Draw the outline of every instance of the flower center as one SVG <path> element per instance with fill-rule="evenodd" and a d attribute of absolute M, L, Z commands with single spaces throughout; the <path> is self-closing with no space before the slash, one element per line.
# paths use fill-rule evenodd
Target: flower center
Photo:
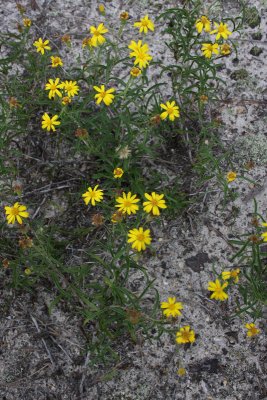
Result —
<path fill-rule="evenodd" d="M 105 90 L 104 92 L 102 92 L 100 93 L 100 97 L 104 99 L 104 98 L 106 95 L 107 94 Z"/>
<path fill-rule="evenodd" d="M 147 20 L 143 20 L 142 23 L 143 28 L 144 27 L 148 27 L 148 21 Z"/>
<path fill-rule="evenodd" d="M 102 34 L 100 32 L 96 30 L 93 35 L 98 37 L 99 36 Z"/>
<path fill-rule="evenodd" d="M 204 16 L 201 17 L 201 22 L 205 25 L 208 21 L 206 17 Z"/>
<path fill-rule="evenodd" d="M 125 200 L 124 203 L 124 207 L 126 208 L 131 207 L 132 204 L 131 203 L 129 200 Z"/>
<path fill-rule="evenodd" d="M 151 202 L 152 205 L 154 206 L 158 206 L 158 201 L 156 199 L 152 199 Z"/>
<path fill-rule="evenodd" d="M 144 242 L 144 238 L 145 238 L 143 233 L 140 233 L 136 235 L 136 238 L 137 240 L 142 242 L 143 240 Z"/>
<path fill-rule="evenodd" d="M 173 114 L 174 113 L 174 109 L 171 107 L 169 107 L 167 111 L 169 115 Z"/>
<path fill-rule="evenodd" d="M 190 333 L 188 332 L 183 332 L 182 335 L 183 339 L 187 341 L 189 341 L 190 337 Z"/>
<path fill-rule="evenodd" d="M 223 26 L 219 26 L 218 31 L 220 33 L 224 32 L 225 31 L 225 27 Z"/>
<path fill-rule="evenodd" d="M 168 308 L 171 310 L 174 310 L 175 308 L 175 304 L 169 304 Z"/>
<path fill-rule="evenodd" d="M 18 215 L 19 215 L 19 211 L 16 207 L 12 207 L 11 212 L 11 214 L 15 216 Z"/>

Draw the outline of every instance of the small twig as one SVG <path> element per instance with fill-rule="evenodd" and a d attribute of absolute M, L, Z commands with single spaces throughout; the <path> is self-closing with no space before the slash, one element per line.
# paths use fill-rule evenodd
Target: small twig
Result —
<path fill-rule="evenodd" d="M 43 344 L 53 367 L 55 368 L 55 364 L 51 354 L 45 341 L 42 337 L 41 339 Z M 35 318 L 30 314 L 32 320 L 35 326 L 38 333 L 41 333 L 41 330 L 40 330 L 37 322 Z"/>

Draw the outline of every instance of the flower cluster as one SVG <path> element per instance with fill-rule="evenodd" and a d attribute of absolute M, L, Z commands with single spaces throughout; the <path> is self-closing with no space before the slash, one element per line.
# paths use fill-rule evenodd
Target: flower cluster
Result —
<path fill-rule="evenodd" d="M 172 317 L 174 318 L 178 316 L 182 316 L 181 311 L 183 309 L 183 305 L 181 302 L 177 302 L 175 297 L 169 297 L 167 302 L 162 302 L 161 305 L 161 309 L 163 309 L 163 313 L 167 318 Z M 195 342 L 195 334 L 194 330 L 191 329 L 189 325 L 185 325 L 187 326 L 180 327 L 179 331 L 176 334 L 176 341 L 178 344 L 182 344 L 191 343 Z"/>
<path fill-rule="evenodd" d="M 216 35 L 215 39 L 216 42 L 203 43 L 201 48 L 203 55 L 207 58 L 211 58 L 212 54 L 225 56 L 231 54 L 231 46 L 227 43 L 221 43 L 222 39 L 223 40 L 227 40 L 232 33 L 228 28 L 227 24 L 222 22 L 218 23 L 214 22 L 215 29 L 211 30 L 211 22 L 207 16 L 203 15 L 196 21 L 195 26 L 199 35 L 203 30 L 207 33 L 211 35 Z M 217 43 L 218 40 L 220 43 Z"/>

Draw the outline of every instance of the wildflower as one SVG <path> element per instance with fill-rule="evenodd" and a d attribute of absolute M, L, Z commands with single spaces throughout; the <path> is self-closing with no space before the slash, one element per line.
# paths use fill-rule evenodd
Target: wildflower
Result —
<path fill-rule="evenodd" d="M 261 239 L 255 234 L 253 236 L 252 234 L 249 238 L 250 241 L 255 244 L 259 244 L 261 243 Z"/>
<path fill-rule="evenodd" d="M 88 187 L 88 191 L 83 194 L 82 195 L 82 196 L 84 199 L 85 204 L 88 205 L 91 201 L 92 206 L 96 206 L 96 202 L 101 202 L 103 199 L 103 190 L 99 189 L 98 188 L 99 185 L 96 185 L 93 189 L 90 187 Z"/>
<path fill-rule="evenodd" d="M 184 376 L 186 373 L 186 369 L 181 367 L 177 370 L 177 374 L 180 376 Z"/>
<path fill-rule="evenodd" d="M 128 243 L 132 243 L 132 248 L 137 250 L 139 252 L 146 249 L 146 245 L 150 245 L 152 238 L 151 240 L 150 234 L 150 230 L 148 229 L 144 231 L 142 227 L 141 227 L 137 229 L 135 228 L 129 231 L 128 236 Z"/>
<path fill-rule="evenodd" d="M 238 268 L 236 269 L 235 269 L 228 271 L 223 271 L 222 274 L 222 279 L 225 280 L 233 279 L 234 281 L 234 283 L 238 283 L 239 279 L 239 276 L 238 276 L 240 272 L 240 269 Z"/>
<path fill-rule="evenodd" d="M 267 242 L 267 232 L 265 232 L 261 234 L 261 236 L 264 242 Z"/>
<path fill-rule="evenodd" d="M 3 268 L 7 269 L 8 268 L 10 263 L 8 259 L 4 258 L 6 259 L 3 259 L 2 264 Z"/>
<path fill-rule="evenodd" d="M 198 32 L 199 33 L 201 33 L 203 29 L 207 32 L 210 32 L 211 27 L 211 23 L 209 19 L 205 16 L 201 16 L 200 19 L 197 20 L 195 25 Z"/>
<path fill-rule="evenodd" d="M 179 108 L 174 101 L 171 102 L 167 101 L 166 104 L 160 104 L 160 107 L 165 111 L 160 114 L 161 119 L 164 120 L 165 120 L 168 116 L 169 120 L 174 121 L 174 119 L 179 117 L 180 115 Z"/>
<path fill-rule="evenodd" d="M 105 12 L 105 6 L 102 4 L 101 3 L 98 7 L 99 12 L 102 14 L 106 13 Z"/>
<path fill-rule="evenodd" d="M 118 152 L 119 158 L 122 159 L 127 159 L 131 153 L 131 150 L 130 150 L 128 145 L 125 146 L 121 148 L 119 147 L 116 148 L 116 152 Z"/>
<path fill-rule="evenodd" d="M 121 178 L 124 173 L 123 169 L 121 168 L 115 168 L 113 172 L 114 178 Z"/>
<path fill-rule="evenodd" d="M 200 96 L 200 100 L 202 103 L 206 103 L 208 100 L 208 96 L 204 95 L 202 95 Z"/>
<path fill-rule="evenodd" d="M 201 51 L 202 49 L 203 55 L 207 58 L 211 58 L 212 54 L 219 54 L 219 47 L 218 43 L 213 43 L 215 44 L 209 43 L 203 43 L 202 46 Z"/>
<path fill-rule="evenodd" d="M 88 135 L 89 135 L 87 130 L 83 128 L 78 128 L 75 132 L 75 136 L 79 138 L 84 139 L 88 137 Z"/>
<path fill-rule="evenodd" d="M 8 101 L 10 108 L 14 107 L 15 108 L 21 107 L 18 101 L 15 97 L 10 97 L 8 100 Z"/>
<path fill-rule="evenodd" d="M 141 312 L 137 311 L 139 310 L 131 309 L 127 309 L 126 311 L 129 321 L 133 324 L 137 324 L 139 321 L 141 316 Z"/>
<path fill-rule="evenodd" d="M 150 123 L 153 125 L 159 125 L 161 122 L 161 116 L 158 114 L 150 118 Z"/>
<path fill-rule="evenodd" d="M 28 276 L 32 274 L 32 270 L 30 268 L 26 268 L 24 271 L 25 275 L 27 275 Z"/>
<path fill-rule="evenodd" d="M 123 11 L 122 13 L 121 11 L 120 18 L 122 21 L 127 21 L 129 18 L 129 13 L 125 11 Z"/>
<path fill-rule="evenodd" d="M 84 38 L 82 42 L 82 46 L 83 48 L 88 47 L 90 48 L 95 47 L 95 43 L 94 45 L 92 38 L 88 37 L 86 38 Z"/>
<path fill-rule="evenodd" d="M 224 55 L 229 55 L 231 52 L 231 46 L 229 44 L 225 43 L 221 45 L 220 48 L 220 54 L 226 56 Z"/>
<path fill-rule="evenodd" d="M 62 84 L 64 83 L 60 83 L 59 84 L 60 80 L 59 78 L 56 78 L 55 81 L 53 79 L 49 79 L 49 80 L 45 87 L 45 90 L 49 90 L 49 94 L 48 95 L 49 99 L 50 99 L 56 96 L 62 97 L 62 94 L 59 89 L 62 89 L 64 85 Z"/>
<path fill-rule="evenodd" d="M 96 226 L 98 227 L 103 225 L 104 221 L 104 216 L 102 214 L 98 213 L 92 216 L 92 225 Z"/>
<path fill-rule="evenodd" d="M 5 211 L 8 224 L 13 224 L 17 221 L 20 225 L 21 224 L 23 223 L 22 218 L 27 218 L 29 217 L 29 213 L 25 210 L 27 210 L 26 206 L 22 205 L 17 202 L 11 207 L 7 206 L 5 206 Z"/>
<path fill-rule="evenodd" d="M 224 290 L 228 285 L 228 283 L 227 282 L 222 285 L 218 279 L 216 279 L 215 282 L 210 281 L 208 284 L 208 290 L 213 292 L 210 297 L 212 299 L 223 301 L 227 299 L 228 299 L 228 297 L 227 293 L 224 292 Z"/>
<path fill-rule="evenodd" d="M 143 202 L 144 210 L 144 211 L 148 213 L 152 212 L 153 215 L 160 215 L 159 207 L 163 209 L 168 207 L 166 205 L 164 198 L 163 200 L 164 194 L 159 195 L 154 192 L 152 192 L 150 196 L 148 193 L 145 193 L 145 196 L 148 201 Z"/>
<path fill-rule="evenodd" d="M 23 238 L 20 238 L 19 241 L 19 247 L 23 249 L 30 248 L 33 246 L 33 240 L 31 238 L 27 237 Z"/>
<path fill-rule="evenodd" d="M 62 105 L 67 105 L 71 103 L 71 101 L 72 101 L 70 97 L 66 96 L 65 95 L 62 99 Z"/>
<path fill-rule="evenodd" d="M 92 35 L 92 40 L 93 46 L 95 46 L 100 45 L 104 43 L 106 39 L 104 39 L 106 38 L 102 35 L 108 32 L 108 28 L 107 30 L 102 22 L 97 28 L 93 26 L 90 27 L 90 31 Z"/>
<path fill-rule="evenodd" d="M 43 43 L 43 41 L 40 37 L 37 42 L 36 40 L 33 44 L 36 48 L 37 52 L 40 52 L 43 56 L 45 52 L 45 50 L 51 50 L 51 48 L 52 47 L 48 46 L 49 42 L 49 40 L 45 40 Z"/>
<path fill-rule="evenodd" d="M 228 39 L 228 37 L 233 33 L 228 30 L 228 25 L 221 22 L 220 24 L 219 24 L 215 22 L 216 29 L 215 29 L 209 33 L 212 34 L 217 34 L 216 36 L 216 40 L 218 40 L 222 37 L 224 39 Z"/>
<path fill-rule="evenodd" d="M 195 342 L 195 334 L 194 330 L 190 330 L 190 326 L 185 326 L 180 328 L 179 332 L 176 333 L 176 341 L 178 344 L 182 344 L 191 343 Z"/>
<path fill-rule="evenodd" d="M 67 92 L 68 97 L 73 97 L 78 94 L 79 88 L 76 81 L 66 81 L 62 83 L 64 91 Z"/>
<path fill-rule="evenodd" d="M 182 315 L 180 311 L 181 310 L 183 309 L 183 306 L 181 302 L 176 302 L 176 298 L 174 297 L 169 297 L 167 302 L 162 302 L 161 304 L 161 308 L 164 309 L 163 314 L 167 316 L 165 317 L 170 317 L 170 316 L 174 317 Z"/>
<path fill-rule="evenodd" d="M 116 212 L 112 214 L 111 218 L 111 222 L 113 223 L 117 223 L 122 221 L 123 219 L 123 213 L 120 211 L 116 211 Z"/>
<path fill-rule="evenodd" d="M 23 21 L 23 25 L 26 27 L 30 27 L 32 23 L 31 19 L 27 18 L 24 18 Z"/>
<path fill-rule="evenodd" d="M 50 57 L 51 61 L 51 67 L 55 68 L 59 66 L 63 66 L 63 64 L 62 59 L 58 56 L 52 56 Z"/>
<path fill-rule="evenodd" d="M 152 56 L 148 54 L 149 48 L 147 44 L 142 44 L 142 40 L 139 40 L 138 43 L 132 40 L 128 48 L 133 51 L 129 54 L 130 58 L 135 57 L 134 65 L 138 65 L 140 69 L 146 68 L 151 60 L 152 60 Z"/>
<path fill-rule="evenodd" d="M 127 193 L 123 192 L 121 197 L 116 198 L 116 202 L 120 204 L 115 205 L 115 207 L 118 207 L 121 212 L 125 214 L 126 212 L 129 216 L 132 212 L 134 215 L 139 208 L 139 206 L 135 203 L 138 203 L 140 201 L 135 194 L 133 196 L 131 192 L 130 193 L 129 191 L 127 195 L 125 194 Z"/>
<path fill-rule="evenodd" d="M 248 323 L 244 326 L 246 327 L 248 331 L 247 330 L 247 335 L 248 337 L 252 337 L 258 335 L 260 333 L 260 329 L 257 328 L 254 323 Z"/>
<path fill-rule="evenodd" d="M 140 28 L 139 32 L 142 33 L 143 31 L 145 35 L 146 34 L 148 33 L 148 30 L 154 31 L 154 24 L 148 17 L 148 15 L 144 16 L 146 17 L 141 18 L 140 22 L 138 22 L 134 23 L 134 27 Z"/>
<path fill-rule="evenodd" d="M 66 34 L 65 34 L 61 37 L 61 41 L 67 45 L 68 46 L 72 45 L 71 44 L 71 40 L 70 35 Z"/>
<path fill-rule="evenodd" d="M 60 121 L 56 121 L 58 120 L 58 115 L 54 115 L 51 119 L 47 113 L 45 113 L 42 117 L 42 129 L 47 129 L 47 131 L 50 131 L 52 128 L 52 131 L 54 131 L 56 130 L 55 126 L 60 125 Z"/>
<path fill-rule="evenodd" d="M 96 104 L 100 104 L 102 101 L 108 106 L 113 102 L 114 96 L 112 93 L 115 92 L 115 89 L 113 88 L 106 90 L 104 85 L 101 85 L 101 87 L 93 86 L 94 90 L 98 92 L 95 96 L 96 102 Z"/>
<path fill-rule="evenodd" d="M 234 171 L 229 171 L 226 176 L 227 182 L 229 183 L 235 180 L 237 176 L 237 173 L 233 172 Z"/>
<path fill-rule="evenodd" d="M 136 77 L 137 77 L 141 74 L 141 70 L 137 67 L 133 67 L 130 71 L 131 76 Z"/>

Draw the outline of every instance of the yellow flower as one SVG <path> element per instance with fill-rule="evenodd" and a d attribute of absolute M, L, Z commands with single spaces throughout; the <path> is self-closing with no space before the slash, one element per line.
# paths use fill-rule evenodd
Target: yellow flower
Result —
<path fill-rule="evenodd" d="M 96 205 L 96 202 L 101 202 L 103 199 L 103 190 L 99 189 L 97 189 L 99 185 L 96 185 L 93 189 L 90 187 L 88 187 L 88 191 L 83 194 L 82 195 L 82 196 L 84 199 L 85 204 L 88 205 L 90 201 L 93 207 Z"/>
<path fill-rule="evenodd" d="M 174 317 L 182 315 L 180 311 L 181 310 L 183 309 L 183 306 L 181 302 L 176 302 L 176 298 L 174 297 L 169 297 L 167 302 L 162 302 L 161 304 L 161 308 L 164 309 L 163 314 L 167 316 L 165 317 L 170 317 L 170 316 Z"/>
<path fill-rule="evenodd" d="M 136 77 L 137 77 L 141 74 L 141 70 L 137 67 L 133 67 L 130 71 L 131 76 Z"/>
<path fill-rule="evenodd" d="M 220 48 L 220 54 L 223 55 L 229 55 L 231 52 L 231 46 L 229 44 L 225 43 L 221 45 Z"/>
<path fill-rule="evenodd" d="M 115 168 L 113 172 L 114 178 L 121 178 L 124 173 L 123 169 L 121 168 Z"/>
<path fill-rule="evenodd" d="M 233 172 L 234 171 L 229 171 L 226 176 L 227 180 L 228 184 L 229 183 L 235 180 L 237 176 L 237 173 Z"/>
<path fill-rule="evenodd" d="M 22 218 L 27 218 L 29 217 L 29 213 L 25 210 L 27 210 L 26 206 L 22 205 L 17 202 L 11 207 L 7 206 L 5 206 L 5 211 L 8 224 L 13 224 L 17 221 L 20 225 L 21 224 L 23 223 Z"/>
<path fill-rule="evenodd" d="M 24 271 L 25 275 L 31 275 L 32 272 L 30 268 L 26 268 Z"/>
<path fill-rule="evenodd" d="M 146 249 L 146 245 L 150 245 L 152 238 L 151 240 L 150 234 L 150 230 L 148 229 L 144 231 L 142 227 L 141 227 L 137 229 L 135 228 L 129 231 L 128 236 L 128 243 L 132 243 L 132 248 L 137 250 L 139 252 Z"/>
<path fill-rule="evenodd" d="M 215 44 L 209 43 L 203 43 L 201 50 L 202 50 L 203 54 L 206 58 L 211 58 L 212 54 L 219 54 L 219 47 L 218 43 L 213 43 Z"/>
<path fill-rule="evenodd" d="M 198 32 L 199 33 L 201 33 L 203 29 L 207 32 L 210 32 L 211 27 L 211 23 L 209 19 L 205 16 L 201 16 L 200 19 L 197 20 L 195 25 Z"/>
<path fill-rule="evenodd" d="M 261 236 L 264 242 L 267 242 L 267 232 L 265 232 L 261 234 Z"/>
<path fill-rule="evenodd" d="M 50 131 L 52 128 L 52 131 L 54 131 L 56 130 L 55 126 L 60 125 L 60 121 L 57 121 L 58 117 L 58 115 L 54 115 L 51 119 L 47 113 L 45 113 L 42 117 L 42 129 L 47 129 L 47 131 Z"/>
<path fill-rule="evenodd" d="M 160 104 L 160 107 L 165 110 L 165 111 L 160 114 L 161 119 L 164 120 L 165 120 L 168 116 L 169 120 L 174 121 L 174 119 L 179 117 L 180 115 L 179 108 L 174 101 L 171 102 L 167 101 L 166 104 Z"/>
<path fill-rule="evenodd" d="M 154 31 L 154 24 L 148 17 L 148 15 L 144 16 L 146 17 L 141 18 L 140 22 L 138 22 L 134 23 L 134 27 L 140 28 L 139 32 L 142 33 L 143 31 L 146 35 L 148 32 L 148 30 Z"/>
<path fill-rule="evenodd" d="M 36 48 L 37 52 L 40 52 L 43 56 L 46 49 L 47 50 L 51 50 L 51 48 L 52 47 L 48 46 L 49 42 L 49 40 L 45 40 L 43 43 L 43 41 L 40 37 L 37 42 L 36 40 L 33 44 Z"/>
<path fill-rule="evenodd" d="M 59 78 L 56 78 L 55 81 L 53 79 L 49 79 L 49 80 L 45 87 L 45 90 L 49 90 L 49 94 L 48 95 L 49 99 L 50 99 L 56 96 L 62 97 L 62 94 L 59 89 L 62 89 L 64 85 L 62 84 L 64 83 L 60 83 L 59 84 L 60 80 Z"/>
<path fill-rule="evenodd" d="M 99 12 L 103 14 L 105 13 L 105 6 L 102 4 L 101 3 L 98 7 Z"/>
<path fill-rule="evenodd" d="M 227 282 L 222 285 L 218 279 L 216 279 L 215 282 L 210 281 L 208 284 L 208 290 L 213 292 L 210 297 L 212 299 L 223 301 L 227 299 L 228 299 L 228 297 L 227 293 L 224 292 L 224 290 L 228 285 L 228 283 Z"/>
<path fill-rule="evenodd" d="M 26 27 L 30 27 L 32 23 L 31 19 L 27 18 L 24 18 L 23 21 L 23 25 Z"/>
<path fill-rule="evenodd" d="M 143 45 L 141 40 L 137 41 L 139 42 L 132 41 L 128 47 L 128 48 L 133 51 L 129 54 L 130 58 L 135 57 L 134 65 L 138 65 L 140 69 L 146 68 L 151 60 L 152 60 L 152 56 L 148 54 L 149 48 L 147 44 Z"/>
<path fill-rule="evenodd" d="M 152 192 L 150 196 L 148 193 L 145 193 L 145 196 L 148 201 L 143 202 L 144 210 L 144 211 L 148 213 L 152 212 L 153 215 L 160 215 L 159 207 L 163 209 L 168 207 L 166 205 L 164 198 L 163 200 L 164 194 L 159 195 L 154 192 Z"/>
<path fill-rule="evenodd" d="M 64 91 L 67 92 L 68 97 L 73 97 L 78 94 L 79 88 L 76 81 L 66 81 L 62 83 Z"/>
<path fill-rule="evenodd" d="M 238 268 L 236 269 L 235 269 L 228 271 L 223 271 L 222 274 L 222 279 L 225 280 L 233 279 L 234 281 L 234 283 L 238 283 L 239 279 L 239 276 L 238 276 L 240 272 L 240 269 Z"/>
<path fill-rule="evenodd" d="M 180 367 L 177 371 L 177 374 L 180 376 L 184 376 L 186 373 L 186 369 L 181 367 L 181 369 Z"/>
<path fill-rule="evenodd" d="M 247 330 L 247 335 L 248 337 L 252 337 L 258 335 L 260 333 L 260 329 L 257 328 L 254 323 L 248 323 L 244 326 L 246 327 L 248 331 Z"/>
<path fill-rule="evenodd" d="M 176 341 L 178 344 L 182 344 L 191 343 L 195 342 L 195 334 L 194 330 L 190 330 L 190 326 L 185 326 L 180 328 L 179 332 L 176 333 Z"/>
<path fill-rule="evenodd" d="M 62 99 L 62 103 L 63 105 L 67 105 L 71 103 L 71 98 L 67 96 L 64 96 Z"/>
<path fill-rule="evenodd" d="M 113 88 L 106 90 L 104 85 L 101 85 L 101 87 L 93 86 L 94 90 L 98 92 L 95 96 L 96 102 L 96 104 L 100 104 L 102 101 L 108 106 L 113 102 L 114 96 L 112 93 L 115 92 L 115 89 Z"/>
<path fill-rule="evenodd" d="M 82 46 L 83 48 L 88 47 L 90 48 L 95 47 L 95 43 L 94 45 L 93 42 L 92 38 L 88 37 L 86 38 L 84 38 L 82 42 Z"/>
<path fill-rule="evenodd" d="M 219 24 L 215 22 L 216 29 L 215 29 L 209 33 L 212 34 L 217 34 L 216 36 L 216 40 L 218 40 L 222 37 L 224 39 L 228 39 L 228 38 L 232 33 L 232 32 L 228 30 L 228 26 L 227 24 L 223 24 L 222 22 Z"/>
<path fill-rule="evenodd" d="M 51 61 L 51 67 L 55 68 L 59 66 L 63 66 L 63 64 L 62 59 L 58 56 L 52 56 L 50 57 Z"/>
<path fill-rule="evenodd" d="M 126 194 L 124 191 L 121 197 L 116 198 L 116 202 L 120 204 L 115 205 L 115 207 L 118 207 L 120 212 L 121 211 L 124 215 L 126 212 L 129 216 L 132 212 L 134 215 L 139 208 L 139 206 L 135 203 L 138 203 L 140 201 L 135 194 L 133 196 L 131 192 L 128 192 L 127 196 Z"/>
<path fill-rule="evenodd" d="M 92 35 L 92 40 L 93 46 L 97 46 L 98 44 L 100 45 L 104 43 L 106 39 L 104 39 L 106 38 L 102 35 L 108 32 L 108 28 L 107 30 L 102 22 L 97 28 L 93 26 L 90 27 L 90 31 Z"/>
<path fill-rule="evenodd" d="M 123 11 L 122 13 L 121 11 L 120 18 L 122 21 L 127 21 L 129 18 L 129 13 L 125 11 Z"/>

